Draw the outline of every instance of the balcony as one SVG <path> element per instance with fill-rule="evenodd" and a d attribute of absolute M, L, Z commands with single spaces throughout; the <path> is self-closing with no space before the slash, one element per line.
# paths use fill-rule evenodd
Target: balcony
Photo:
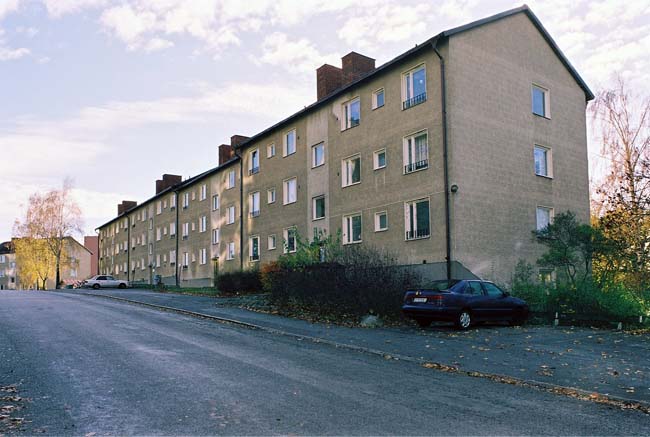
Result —
<path fill-rule="evenodd" d="M 260 214 L 260 210 L 254 210 L 249 213 L 249 214 L 251 218 L 258 217 Z"/>
<path fill-rule="evenodd" d="M 408 231 L 406 231 L 406 240 L 414 240 L 418 239 L 427 238 L 430 236 L 430 232 L 429 228 L 423 228 L 421 229 L 414 230 Z"/>
<path fill-rule="evenodd" d="M 259 173 L 259 166 L 257 166 L 250 169 L 249 170 L 249 175 L 253 175 Z"/>
<path fill-rule="evenodd" d="M 425 160 L 418 161 L 405 165 L 404 170 L 405 174 L 406 174 L 419 170 L 423 169 L 428 168 L 428 159 L 423 159 Z"/>
<path fill-rule="evenodd" d="M 409 99 L 403 102 L 403 108 L 404 110 L 420 104 L 425 102 L 427 100 L 427 96 L 426 92 L 421 94 L 420 94 Z"/>

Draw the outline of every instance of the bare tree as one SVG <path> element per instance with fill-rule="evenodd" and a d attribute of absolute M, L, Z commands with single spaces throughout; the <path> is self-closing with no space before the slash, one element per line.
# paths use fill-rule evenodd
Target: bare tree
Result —
<path fill-rule="evenodd" d="M 61 279 L 60 274 L 61 268 L 66 259 L 64 255 L 65 247 L 65 239 L 81 232 L 82 224 L 81 210 L 77 204 L 71 196 L 71 182 L 66 179 L 61 190 L 52 190 L 45 193 L 35 193 L 30 196 L 24 222 L 16 221 L 14 228 L 15 233 L 20 237 L 30 239 L 26 241 L 44 241 L 45 247 L 54 258 L 55 266 L 55 288 L 60 288 Z"/>

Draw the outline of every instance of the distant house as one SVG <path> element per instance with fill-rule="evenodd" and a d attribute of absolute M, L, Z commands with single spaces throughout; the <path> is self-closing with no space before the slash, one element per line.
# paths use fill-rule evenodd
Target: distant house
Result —
<path fill-rule="evenodd" d="M 0 290 L 16 289 L 17 285 L 16 271 L 15 252 L 12 242 L 4 242 L 0 244 Z"/>

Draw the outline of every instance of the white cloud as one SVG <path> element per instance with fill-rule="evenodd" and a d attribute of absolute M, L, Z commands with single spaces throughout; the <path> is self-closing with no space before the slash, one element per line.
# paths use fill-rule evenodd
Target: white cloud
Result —
<path fill-rule="evenodd" d="M 174 46 L 174 42 L 164 39 L 155 37 L 153 38 L 145 44 L 144 49 L 147 52 L 151 52 L 163 50 Z"/>
<path fill-rule="evenodd" d="M 86 9 L 97 8 L 107 5 L 110 1 L 106 0 L 42 0 L 51 16 L 57 18 L 67 14 L 80 12 Z"/>
<path fill-rule="evenodd" d="M 338 61 L 340 57 L 336 54 L 322 55 L 316 48 L 313 43 L 305 38 L 290 40 L 288 36 L 284 33 L 276 32 L 266 37 L 262 44 L 262 49 L 263 53 L 261 57 L 257 58 L 251 55 L 251 59 L 257 63 L 265 63 L 271 65 L 282 67 L 293 72 L 298 71 L 306 73 L 312 73 L 320 66 L 328 61 L 331 63 Z"/>
<path fill-rule="evenodd" d="M 25 35 L 30 38 L 32 38 L 38 34 L 39 30 L 38 29 L 34 27 L 29 27 L 19 26 L 17 27 L 16 28 L 16 33 Z"/>
<path fill-rule="evenodd" d="M 12 12 L 14 12 L 19 9 L 18 8 L 21 1 L 19 0 L 0 0 L 0 20 L 2 19 L 7 15 Z"/>
<path fill-rule="evenodd" d="M 18 59 L 28 55 L 32 52 L 26 48 L 12 48 L 8 47 L 6 41 L 4 37 L 5 31 L 0 28 L 0 62 L 5 61 L 9 61 Z"/>

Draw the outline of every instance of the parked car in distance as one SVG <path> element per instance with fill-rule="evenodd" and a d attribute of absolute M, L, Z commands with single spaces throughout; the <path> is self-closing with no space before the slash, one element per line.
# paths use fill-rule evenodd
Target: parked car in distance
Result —
<path fill-rule="evenodd" d="M 83 284 L 84 287 L 90 287 L 94 289 L 105 288 L 118 288 L 123 289 L 129 287 L 129 281 L 115 279 L 113 276 L 105 275 L 97 275 L 93 277 L 84 281 Z"/>
<path fill-rule="evenodd" d="M 422 327 L 429 326 L 432 321 L 445 321 L 454 322 L 457 328 L 465 330 L 477 322 L 492 321 L 507 321 L 514 325 L 521 325 L 526 321 L 529 311 L 528 306 L 524 300 L 512 296 L 491 282 L 478 280 L 433 281 L 430 287 L 407 291 L 404 297 L 402 311 L 408 317 L 413 319 Z"/>

